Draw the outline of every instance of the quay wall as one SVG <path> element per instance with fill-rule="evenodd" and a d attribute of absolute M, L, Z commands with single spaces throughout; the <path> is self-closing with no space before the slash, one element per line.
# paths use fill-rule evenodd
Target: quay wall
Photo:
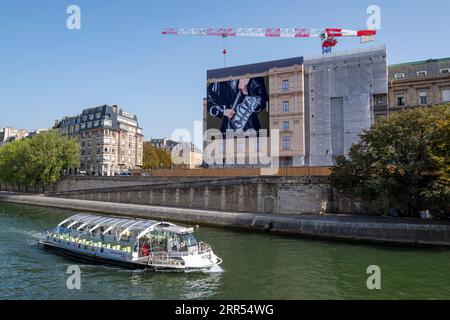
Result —
<path fill-rule="evenodd" d="M 12 193 L 0 192 L 0 202 L 5 202 L 61 208 L 79 211 L 88 211 L 114 215 L 130 216 L 136 218 L 160 219 L 168 221 L 180 221 L 191 225 L 196 224 L 238 228 L 262 232 L 268 232 L 290 234 L 307 237 L 387 244 L 415 246 L 427 246 L 450 247 L 450 223 L 425 221 L 414 219 L 407 219 L 360 216 L 336 215 L 296 215 L 262 214 L 243 212 L 232 212 L 169 207 L 73 199 L 69 199 L 32 195 L 20 195 Z"/>
<path fill-rule="evenodd" d="M 328 177 L 283 177 L 272 176 L 264 177 L 209 178 L 154 180 L 149 184 L 138 184 L 125 186 L 103 187 L 79 190 L 47 192 L 47 196 L 62 198 L 136 204 L 156 206 L 167 206 L 196 209 L 279 214 L 321 214 L 335 211 L 332 193 L 328 181 Z"/>

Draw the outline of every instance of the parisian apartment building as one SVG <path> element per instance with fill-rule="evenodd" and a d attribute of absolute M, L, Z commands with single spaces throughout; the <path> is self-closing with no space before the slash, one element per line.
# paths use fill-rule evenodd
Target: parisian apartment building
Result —
<path fill-rule="evenodd" d="M 375 101 L 375 108 L 376 116 L 385 116 L 392 112 L 419 107 L 436 105 L 450 102 L 450 58 L 444 58 L 440 59 L 431 59 L 422 61 L 410 62 L 392 65 L 388 67 L 389 73 L 388 77 L 389 95 L 387 100 L 379 100 Z"/>
<path fill-rule="evenodd" d="M 82 113 L 78 115 L 64 118 L 56 124 L 62 134 L 75 139 L 80 143 L 80 168 L 75 169 L 79 172 L 84 172 L 90 175 L 104 175 L 108 176 L 115 175 L 133 170 L 141 169 L 143 160 L 143 137 L 142 130 L 139 126 L 137 116 L 126 111 L 116 105 L 104 105 L 82 110 Z"/>
<path fill-rule="evenodd" d="M 346 156 L 352 144 L 357 142 L 362 131 L 368 129 L 374 122 L 375 101 L 380 100 L 386 101 L 388 93 L 387 68 L 387 55 L 385 45 L 363 49 L 324 55 L 291 58 L 246 65 L 211 70 L 207 70 L 207 86 L 245 78 L 264 77 L 268 94 L 267 121 L 262 126 L 266 125 L 268 130 L 279 129 L 279 166 L 311 166 L 332 165 L 339 156 Z M 212 117 L 208 109 L 208 102 L 205 98 L 203 105 L 204 130 L 218 127 L 221 123 Z M 209 141 L 204 140 L 204 149 Z"/>

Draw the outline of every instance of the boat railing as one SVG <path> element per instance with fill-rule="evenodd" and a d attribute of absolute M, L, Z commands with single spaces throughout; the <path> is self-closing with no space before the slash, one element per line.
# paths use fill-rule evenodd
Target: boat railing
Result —
<path fill-rule="evenodd" d="M 138 260 L 145 262 L 146 262 L 147 265 L 152 266 L 165 266 L 180 267 L 180 268 L 184 266 L 184 260 L 179 258 L 169 256 L 166 252 L 160 252 L 158 253 L 151 253 L 147 256 L 142 257 Z"/>

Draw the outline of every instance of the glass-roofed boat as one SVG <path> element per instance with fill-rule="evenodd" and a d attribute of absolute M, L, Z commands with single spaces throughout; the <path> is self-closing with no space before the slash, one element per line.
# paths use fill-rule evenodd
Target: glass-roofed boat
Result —
<path fill-rule="evenodd" d="M 56 251 L 67 256 L 94 262 L 110 264 L 132 268 L 155 269 L 208 269 L 220 264 L 222 260 L 214 254 L 210 245 L 198 241 L 193 234 L 193 228 L 180 227 L 172 223 L 138 219 L 112 217 L 80 213 L 67 218 L 54 228 L 45 232 L 43 239 L 39 241 L 39 245 Z"/>

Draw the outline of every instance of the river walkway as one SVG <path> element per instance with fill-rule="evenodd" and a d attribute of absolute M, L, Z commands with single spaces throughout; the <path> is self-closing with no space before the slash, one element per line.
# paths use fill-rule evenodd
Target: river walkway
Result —
<path fill-rule="evenodd" d="M 13 203 L 69 209 L 79 211 L 87 211 L 115 215 L 131 216 L 136 218 L 159 219 L 169 221 L 176 221 L 194 224 L 236 228 L 265 232 L 269 232 L 319 238 L 389 244 L 416 246 L 429 246 L 450 247 L 450 222 L 447 222 L 401 218 L 374 217 L 349 215 L 291 215 L 226 212 L 220 211 L 143 205 L 47 197 L 43 195 L 35 195 L 0 192 L 0 201 Z"/>

